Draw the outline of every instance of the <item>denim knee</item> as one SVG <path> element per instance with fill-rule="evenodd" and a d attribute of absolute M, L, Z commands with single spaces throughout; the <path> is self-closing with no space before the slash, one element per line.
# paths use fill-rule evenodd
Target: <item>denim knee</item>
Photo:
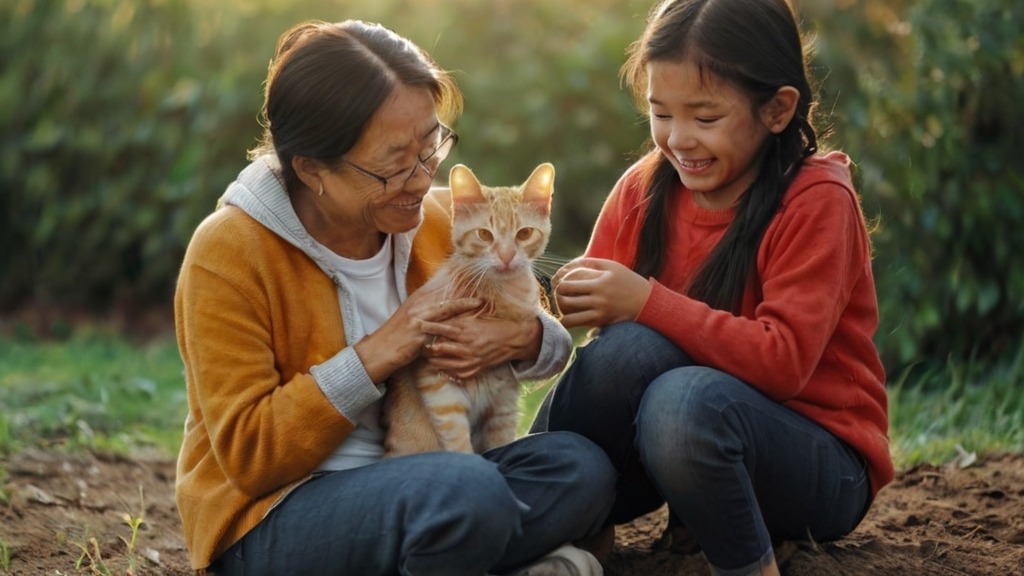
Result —
<path fill-rule="evenodd" d="M 728 374 L 707 367 L 690 366 L 676 369 L 666 373 L 651 383 L 644 395 L 637 417 L 637 449 L 646 468 L 657 477 L 659 469 L 671 469 L 677 482 L 686 477 L 686 471 L 694 469 L 689 463 L 709 462 L 719 458 L 724 450 L 741 449 L 738 439 L 732 438 L 722 412 L 733 401 L 732 386 L 747 386 Z"/>
<path fill-rule="evenodd" d="M 555 456 L 562 459 L 566 472 L 567 484 L 576 487 L 577 492 L 581 491 L 591 494 L 607 495 L 607 500 L 609 507 L 613 500 L 617 473 L 609 460 L 607 455 L 599 446 L 580 435 L 567 432 L 554 432 L 549 434 L 556 438 L 553 449 Z"/>
<path fill-rule="evenodd" d="M 485 453 L 484 457 L 497 462 L 517 497 L 530 507 L 522 515 L 522 537 L 513 539 L 509 544 L 501 561 L 492 571 L 500 573 L 520 566 L 562 544 L 596 532 L 603 524 L 615 500 L 616 471 L 602 450 L 580 435 L 567 432 L 550 432 L 529 435 L 510 444 Z"/>
<path fill-rule="evenodd" d="M 454 453 L 435 453 L 431 461 L 432 485 L 411 487 L 397 497 L 404 498 L 407 517 L 412 524 L 406 527 L 414 533 L 421 523 L 435 527 L 443 525 L 450 536 L 464 540 L 466 546 L 488 546 L 488 542 L 504 542 L 520 532 L 520 504 L 503 476 L 495 464 L 477 456 Z"/>
<path fill-rule="evenodd" d="M 692 364 L 690 360 L 684 352 L 664 336 L 653 329 L 635 322 L 625 322 L 610 325 L 601 329 L 600 333 L 576 352 L 593 363 L 593 367 L 601 369 L 594 376 L 606 376 L 611 373 L 632 374 L 636 373 L 645 375 L 651 380 L 666 371 L 676 367 Z"/>
<path fill-rule="evenodd" d="M 543 481 L 543 498 L 556 496 L 562 501 L 560 505 L 571 508 L 578 502 L 580 508 L 598 514 L 614 500 L 614 490 L 617 474 L 606 454 L 600 447 L 581 435 L 563 430 L 529 435 L 511 444 L 485 453 L 485 458 L 498 462 L 499 469 L 513 488 L 522 490 L 525 482 L 527 492 L 521 497 L 531 500 L 540 496 L 532 493 L 535 483 Z M 531 507 L 537 502 L 529 501 Z"/>
<path fill-rule="evenodd" d="M 689 358 L 669 340 L 651 328 L 632 322 L 625 322 L 611 325 L 602 329 L 599 335 L 576 351 L 576 357 L 559 384 L 570 397 L 573 410 L 586 412 L 591 419 L 603 413 L 605 408 L 631 405 L 635 408 L 641 394 L 648 384 L 662 373 L 673 368 L 691 363 Z"/>

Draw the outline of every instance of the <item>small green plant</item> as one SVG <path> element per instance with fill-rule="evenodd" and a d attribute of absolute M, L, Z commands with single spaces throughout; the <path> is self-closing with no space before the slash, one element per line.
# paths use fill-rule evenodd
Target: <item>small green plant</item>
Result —
<path fill-rule="evenodd" d="M 0 463 L 0 504 L 6 505 L 10 505 L 10 497 L 5 488 L 7 478 L 8 474 L 6 469 L 2 463 Z"/>
<path fill-rule="evenodd" d="M 0 413 L 0 456 L 6 455 L 13 451 L 13 440 L 11 436 L 10 425 L 6 416 L 2 413 Z"/>
<path fill-rule="evenodd" d="M 79 552 L 74 567 L 76 571 L 94 576 L 109 576 L 122 573 L 126 576 L 137 576 L 139 572 L 139 558 L 137 547 L 139 531 L 145 520 L 145 501 L 143 487 L 139 485 L 139 507 L 136 511 L 122 499 L 121 503 L 125 510 L 121 518 L 129 530 L 128 536 L 118 534 L 118 539 L 125 545 L 124 555 L 103 557 L 98 537 L 91 535 L 87 526 L 80 537 L 69 539 L 64 532 L 56 532 L 58 544 L 62 546 L 69 542 Z"/>
<path fill-rule="evenodd" d="M 136 515 L 126 504 L 126 511 L 122 516 L 125 523 L 130 529 L 130 537 L 126 539 L 120 536 L 119 537 L 126 546 L 126 556 L 128 565 L 127 572 L 128 576 L 134 576 L 137 572 L 136 543 L 139 529 L 144 521 L 145 506 L 144 501 L 144 493 L 141 484 L 139 488 L 140 506 L 139 511 Z"/>
<path fill-rule="evenodd" d="M 0 569 L 5 573 L 9 572 L 11 560 L 11 552 L 9 544 L 5 540 L 0 540 Z"/>
<path fill-rule="evenodd" d="M 103 560 L 98 541 L 94 536 L 80 541 L 74 541 L 73 543 L 81 552 L 75 564 L 75 569 L 79 571 L 87 570 L 89 574 L 96 576 L 111 576 L 112 573 Z"/>

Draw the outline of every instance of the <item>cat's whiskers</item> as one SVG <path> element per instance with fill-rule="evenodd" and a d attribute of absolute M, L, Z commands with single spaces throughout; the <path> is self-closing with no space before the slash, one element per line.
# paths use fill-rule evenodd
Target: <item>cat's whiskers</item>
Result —
<path fill-rule="evenodd" d="M 451 276 L 451 281 L 446 290 L 446 298 L 457 298 L 463 295 L 475 294 L 485 276 L 486 268 L 482 269 L 480 263 L 474 261 L 462 266 L 455 270 Z"/>
<path fill-rule="evenodd" d="M 500 281 L 496 281 L 492 274 L 491 265 L 482 260 L 470 262 L 460 268 L 452 276 L 448 292 L 455 297 L 468 294 L 478 294 L 485 292 L 490 294 L 490 300 L 514 299 L 521 296 L 514 293 L 509 284 Z M 481 287 L 486 281 L 488 285 L 488 290 L 484 291 Z"/>
<path fill-rule="evenodd" d="M 541 276 L 549 279 L 563 266 L 573 259 L 554 255 L 542 255 L 533 260 L 532 269 Z"/>
<path fill-rule="evenodd" d="M 534 259 L 535 262 L 539 262 L 555 264 L 561 266 L 575 259 L 574 257 L 571 257 L 548 253 L 544 253 Z"/>
<path fill-rule="evenodd" d="M 452 283 L 455 291 L 460 295 L 478 295 L 482 292 L 480 287 L 488 277 L 488 266 L 480 262 L 475 261 L 466 266 L 461 268 L 455 276 Z M 493 297 L 486 300 L 483 306 L 475 312 L 475 316 L 486 316 L 494 312 L 494 299 Z M 500 292 L 502 286 L 498 286 Z"/>

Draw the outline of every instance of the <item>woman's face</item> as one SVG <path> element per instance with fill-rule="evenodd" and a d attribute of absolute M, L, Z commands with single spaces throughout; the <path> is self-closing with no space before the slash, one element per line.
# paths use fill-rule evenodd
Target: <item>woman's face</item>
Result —
<path fill-rule="evenodd" d="M 706 208 L 718 209 L 731 207 L 756 178 L 760 168 L 763 144 L 770 133 L 750 98 L 736 87 L 709 74 L 702 74 L 696 63 L 687 60 L 680 62 L 651 62 L 648 66 L 648 96 L 650 104 L 650 127 L 653 140 L 664 155 L 673 164 L 683 184 L 695 192 L 696 202 Z"/>
<path fill-rule="evenodd" d="M 432 177 L 418 166 L 418 158 L 426 155 L 437 146 L 442 129 L 436 114 L 435 103 L 428 89 L 403 87 L 397 89 L 372 117 L 359 141 L 344 157 L 338 169 L 326 173 L 322 179 L 325 193 L 320 199 L 334 225 L 347 227 L 350 234 L 399 233 L 411 230 L 421 222 L 421 202 L 431 186 Z M 388 179 L 386 186 L 368 172 Z"/>

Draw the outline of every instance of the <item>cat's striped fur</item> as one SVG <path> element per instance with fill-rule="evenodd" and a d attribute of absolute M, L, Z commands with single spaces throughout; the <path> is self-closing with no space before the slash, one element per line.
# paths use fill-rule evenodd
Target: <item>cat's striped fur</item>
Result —
<path fill-rule="evenodd" d="M 555 168 L 550 163 L 537 167 L 524 184 L 513 187 L 483 186 L 468 168 L 462 165 L 453 167 L 450 174 L 453 252 L 423 289 L 447 288 L 446 298 L 480 297 L 488 303 L 483 314 L 499 318 L 528 319 L 546 312 L 532 264 L 544 251 L 550 234 L 550 210 Z M 438 450 L 480 452 L 508 443 L 515 438 L 518 424 L 519 383 L 508 365 L 498 366 L 469 379 L 457 381 L 440 372 L 421 357 L 392 376 L 385 396 L 382 420 L 386 427 L 385 454 L 391 456 Z"/>

